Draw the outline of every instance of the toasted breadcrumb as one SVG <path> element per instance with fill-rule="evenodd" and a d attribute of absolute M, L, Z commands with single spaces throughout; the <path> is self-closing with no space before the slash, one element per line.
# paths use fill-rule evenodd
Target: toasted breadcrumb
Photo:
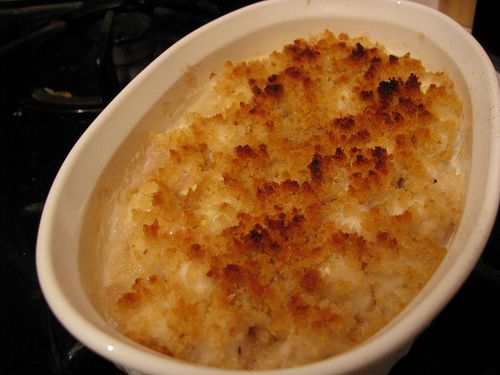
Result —
<path fill-rule="evenodd" d="M 115 232 L 126 238 L 119 249 L 110 242 L 104 250 L 115 253 L 116 264 L 107 264 L 115 277 L 106 281 L 105 288 L 114 291 L 107 300 L 109 319 L 126 335 L 140 343 L 169 356 L 206 365 L 242 369 L 264 369 L 290 367 L 316 361 L 346 351 L 379 331 L 415 297 L 436 270 L 446 253 L 445 246 L 460 218 L 463 201 L 463 179 L 453 162 L 463 107 L 446 74 L 426 72 L 421 62 L 407 55 L 390 56 L 380 44 L 327 31 L 307 41 L 300 39 L 260 60 L 226 64 L 221 73 L 213 76 L 212 93 L 219 98 L 220 112 L 207 116 L 197 113 L 186 114 L 188 126 L 152 135 L 150 154 L 158 158 L 155 167 L 142 178 L 140 183 L 123 194 L 122 209 L 113 220 Z"/>

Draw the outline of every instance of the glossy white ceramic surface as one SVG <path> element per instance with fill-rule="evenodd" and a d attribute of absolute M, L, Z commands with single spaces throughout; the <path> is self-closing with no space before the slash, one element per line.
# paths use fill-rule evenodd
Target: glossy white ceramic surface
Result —
<path fill-rule="evenodd" d="M 472 124 L 472 130 L 468 137 L 472 154 L 466 204 L 462 221 L 450 245 L 448 255 L 430 282 L 418 296 L 393 322 L 371 339 L 344 354 L 302 367 L 265 372 L 269 374 L 384 374 L 408 350 L 413 340 L 441 310 L 465 280 L 481 253 L 493 224 L 498 205 L 500 181 L 500 102 L 498 85 L 493 67 L 478 43 L 458 24 L 433 9 L 405 1 L 343 0 L 278 0 L 259 3 L 223 17 L 197 30 L 171 47 L 132 81 L 99 116 L 80 139 L 64 162 L 47 199 L 40 226 L 37 248 L 37 267 L 42 290 L 51 308 L 63 325 L 85 345 L 133 374 L 230 374 L 239 372 L 202 367 L 169 358 L 145 349 L 125 338 L 106 323 L 93 306 L 82 284 L 79 265 L 80 240 L 86 210 L 102 173 L 120 173 L 118 159 L 130 158 L 154 125 L 154 121 L 141 121 L 151 108 L 162 108 L 162 114 L 171 112 L 208 79 L 209 73 L 219 68 L 225 60 L 247 59 L 269 52 L 298 37 L 304 37 L 328 28 L 337 33 L 346 32 L 352 35 L 367 34 L 396 54 L 410 51 L 413 56 L 422 60 L 429 69 L 449 72 L 464 103 L 466 128 Z"/>

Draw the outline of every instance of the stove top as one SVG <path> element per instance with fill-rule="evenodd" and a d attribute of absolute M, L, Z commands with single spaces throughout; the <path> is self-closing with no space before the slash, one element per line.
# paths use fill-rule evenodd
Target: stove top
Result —
<path fill-rule="evenodd" d="M 49 310 L 40 291 L 35 270 L 35 252 L 36 234 L 44 200 L 59 167 L 72 146 L 106 104 L 147 65 L 177 40 L 205 23 L 253 1 L 193 0 L 109 0 L 36 2 L 32 1 L 5 0 L 0 7 L 0 136 L 4 143 L 0 156 L 4 164 L 0 204 L 0 229 L 3 308 L 0 323 L 7 335 L 3 340 L 7 347 L 3 366 L 16 374 L 87 374 L 93 371 L 110 374 L 122 374 L 114 365 L 91 352 L 79 343 L 62 327 Z M 500 306 L 496 302 L 500 294 L 500 225 L 498 221 L 480 262 L 461 290 L 424 333 L 418 338 L 409 354 L 393 368 L 390 374 L 440 374 L 446 372 L 492 375 L 500 373 Z"/>

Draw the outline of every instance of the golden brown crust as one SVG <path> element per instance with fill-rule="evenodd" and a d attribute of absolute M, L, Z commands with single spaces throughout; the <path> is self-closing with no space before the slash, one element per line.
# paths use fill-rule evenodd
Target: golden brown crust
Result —
<path fill-rule="evenodd" d="M 230 103 L 221 113 L 208 117 L 192 114 L 189 127 L 153 136 L 153 147 L 169 156 L 126 198 L 130 220 L 122 226 L 129 228 L 127 250 L 150 278 L 138 280 L 118 300 L 111 315 L 120 330 L 142 344 L 171 356 L 210 365 L 237 368 L 272 368 L 299 365 L 339 353 L 366 339 L 393 318 L 422 288 L 444 257 L 446 234 L 458 221 L 461 211 L 462 181 L 449 162 L 455 143 L 461 105 L 445 75 L 426 72 L 420 62 L 407 55 L 396 57 L 365 39 L 325 33 L 308 41 L 299 39 L 263 60 L 226 64 L 213 89 Z M 241 102 L 238 90 L 247 90 L 250 99 Z M 424 91 L 423 80 L 435 82 Z"/>

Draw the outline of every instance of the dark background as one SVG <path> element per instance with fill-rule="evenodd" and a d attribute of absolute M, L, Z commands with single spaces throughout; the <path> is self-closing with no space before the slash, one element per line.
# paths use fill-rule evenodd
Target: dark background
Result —
<path fill-rule="evenodd" d="M 92 1 L 86 3 L 95 6 L 85 14 L 78 2 L 72 2 L 76 9 L 49 16 L 32 13 L 27 16 L 12 15 L 15 9 L 53 3 L 9 0 L 0 3 L 0 162 L 1 169 L 0 228 L 0 324 L 4 348 L 1 352 L 3 374 L 87 374 L 94 371 L 110 374 L 121 374 L 113 365 L 78 344 L 60 325 L 47 307 L 39 288 L 35 268 L 35 247 L 38 224 L 44 201 L 57 170 L 74 143 L 97 114 L 122 87 L 156 55 L 179 38 L 208 21 L 252 1 L 185 0 L 145 1 Z M 397 364 L 390 374 L 439 374 L 446 373 L 491 375 L 500 374 L 500 312 L 499 229 L 497 224 L 479 264 L 456 296 L 423 334 L 418 338 L 408 356 Z M 109 66 L 95 66 L 95 54 L 99 54 L 99 38 L 87 37 L 82 42 L 80 31 L 96 24 L 98 28 L 89 34 L 102 36 L 105 32 L 102 21 L 109 9 L 113 12 L 115 29 L 120 25 L 120 18 L 125 12 L 147 14 L 152 20 L 154 47 L 147 45 L 145 58 L 113 68 L 114 74 L 109 74 Z M 473 33 L 496 61 L 500 51 L 499 33 L 494 18 L 493 1 L 478 0 Z M 126 51 L 128 46 L 145 48 L 141 41 L 141 24 L 144 20 L 139 17 L 138 32 L 125 35 L 133 41 L 120 40 L 116 30 L 102 55 L 109 63 L 109 53 Z M 80 99 L 67 102 L 58 97 L 39 98 L 45 86 L 57 90 L 65 89 L 69 84 Z M 79 48 L 87 45 L 93 54 L 88 67 L 74 66 L 87 57 Z M 105 2 L 102 12 L 94 7 Z M 114 61 L 123 57 L 117 53 Z M 54 4 L 70 3 L 59 1 Z"/>

